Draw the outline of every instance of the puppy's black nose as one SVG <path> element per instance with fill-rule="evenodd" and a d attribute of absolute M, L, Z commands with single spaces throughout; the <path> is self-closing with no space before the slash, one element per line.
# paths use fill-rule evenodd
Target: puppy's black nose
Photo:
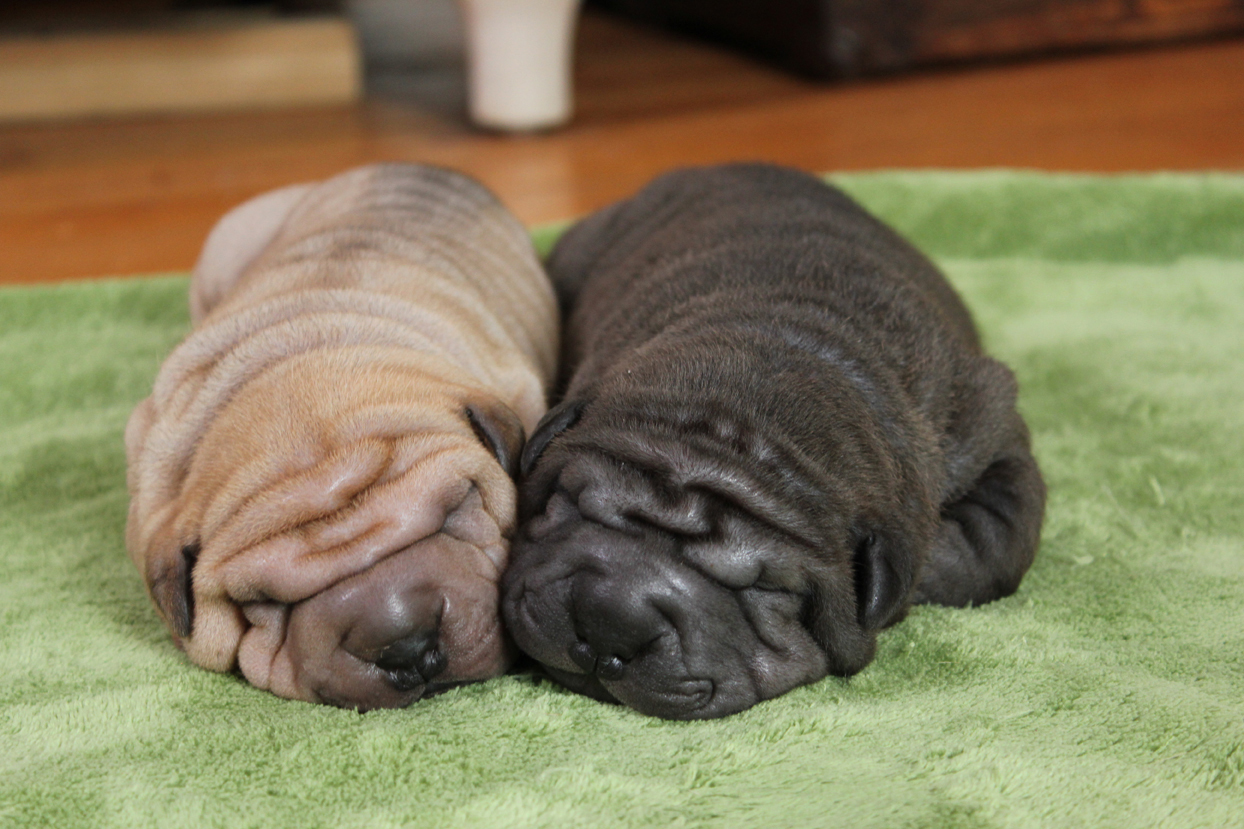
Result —
<path fill-rule="evenodd" d="M 412 690 L 428 683 L 445 669 L 448 659 L 438 645 L 438 629 L 415 632 L 384 647 L 375 661 L 376 665 L 387 672 L 391 683 L 399 691 Z"/>
<path fill-rule="evenodd" d="M 587 673 L 593 673 L 605 681 L 623 678 L 630 662 L 663 637 L 674 633 L 672 623 L 657 606 L 668 585 L 668 577 L 662 578 L 664 574 L 646 573 L 642 567 L 604 576 L 594 572 L 582 572 L 575 577 L 571 592 L 570 621 L 576 640 L 569 648 L 568 656 L 572 662 Z"/>

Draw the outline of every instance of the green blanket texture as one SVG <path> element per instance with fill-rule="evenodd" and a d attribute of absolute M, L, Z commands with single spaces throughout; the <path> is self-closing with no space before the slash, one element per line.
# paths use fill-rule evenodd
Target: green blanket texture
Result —
<path fill-rule="evenodd" d="M 1016 595 L 977 609 L 922 607 L 881 637 L 877 661 L 853 679 L 830 678 L 719 722 L 664 722 L 572 694 L 530 675 L 513 675 L 455 690 L 405 709 L 364 714 L 286 701 L 189 664 L 166 635 L 122 546 L 127 503 L 122 431 L 131 408 L 148 393 L 160 362 L 189 329 L 185 275 L 0 290 L 0 826 L 513 827 L 1213 827 L 1244 826 L 1244 176 L 1220 174 L 1090 177 L 1011 172 L 947 173 L 894 172 L 834 178 L 941 262 L 975 313 L 991 352 L 1013 366 L 1050 495 L 1039 558 Z"/>

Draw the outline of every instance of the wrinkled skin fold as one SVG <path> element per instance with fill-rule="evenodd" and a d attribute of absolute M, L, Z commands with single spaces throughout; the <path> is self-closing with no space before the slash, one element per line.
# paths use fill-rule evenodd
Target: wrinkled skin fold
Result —
<path fill-rule="evenodd" d="M 830 674 L 853 675 L 873 659 L 877 631 L 902 619 L 912 602 L 976 605 L 1013 593 L 1035 556 L 1046 493 L 1017 409 L 1012 372 L 983 353 L 968 311 L 934 265 L 839 191 L 806 174 L 764 165 L 734 165 L 668 173 L 633 198 L 589 216 L 564 235 L 547 263 L 566 317 L 560 400 L 530 438 L 522 456 L 521 523 L 503 585 L 503 614 L 514 641 L 567 687 L 660 717 L 684 719 L 726 716 Z"/>
<path fill-rule="evenodd" d="M 163 364 L 150 396 L 135 409 L 126 430 L 130 506 L 126 544 L 166 625 L 192 662 L 215 671 L 239 671 L 250 683 L 284 697 L 361 709 L 403 706 L 439 688 L 498 675 L 515 656 L 499 622 L 499 586 L 516 520 L 514 474 L 524 436 L 542 416 L 557 353 L 556 300 L 524 230 L 482 186 L 454 172 L 416 165 L 377 165 L 263 195 L 227 214 L 209 236 L 191 283 L 193 331 Z"/>

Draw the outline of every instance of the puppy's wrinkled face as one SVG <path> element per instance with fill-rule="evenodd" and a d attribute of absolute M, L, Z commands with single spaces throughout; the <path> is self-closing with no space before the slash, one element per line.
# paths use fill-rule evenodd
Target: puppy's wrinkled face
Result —
<path fill-rule="evenodd" d="M 499 400 L 452 383 L 396 351 L 385 359 L 305 357 L 291 360 L 246 386 L 216 417 L 200 439 L 178 490 L 168 501 L 133 499 L 128 542 L 158 608 L 180 645 L 195 663 L 218 670 L 239 669 L 249 682 L 284 697 L 362 709 L 403 706 L 438 688 L 502 674 L 513 657 L 498 618 L 498 586 L 515 520 L 512 472 L 522 440 L 522 425 Z M 147 402 L 136 411 L 126 434 L 130 453 L 137 454 L 151 437 Z"/>
<path fill-rule="evenodd" d="M 585 408 L 569 403 L 551 412 L 524 452 L 524 522 L 515 541 L 503 593 L 503 616 L 516 643 L 570 688 L 601 698 L 614 698 L 642 712 L 675 719 L 720 717 L 833 673 L 843 675 L 859 671 L 873 656 L 876 629 L 893 622 L 910 587 L 912 563 L 866 526 L 868 491 L 843 495 L 850 482 L 826 474 L 787 445 L 767 439 L 720 413 L 681 415 L 619 417 L 615 404 L 595 399 Z M 867 464 L 844 447 L 839 450 L 846 466 L 862 470 Z"/>

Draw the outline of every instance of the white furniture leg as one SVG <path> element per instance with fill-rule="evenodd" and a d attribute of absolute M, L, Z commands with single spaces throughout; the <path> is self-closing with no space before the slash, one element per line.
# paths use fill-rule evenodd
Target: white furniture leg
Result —
<path fill-rule="evenodd" d="M 571 114 L 571 67 L 575 25 L 581 0 L 459 0 L 466 29 L 470 117 L 479 125 L 500 130 L 521 131 L 553 127 L 567 122 Z"/>

